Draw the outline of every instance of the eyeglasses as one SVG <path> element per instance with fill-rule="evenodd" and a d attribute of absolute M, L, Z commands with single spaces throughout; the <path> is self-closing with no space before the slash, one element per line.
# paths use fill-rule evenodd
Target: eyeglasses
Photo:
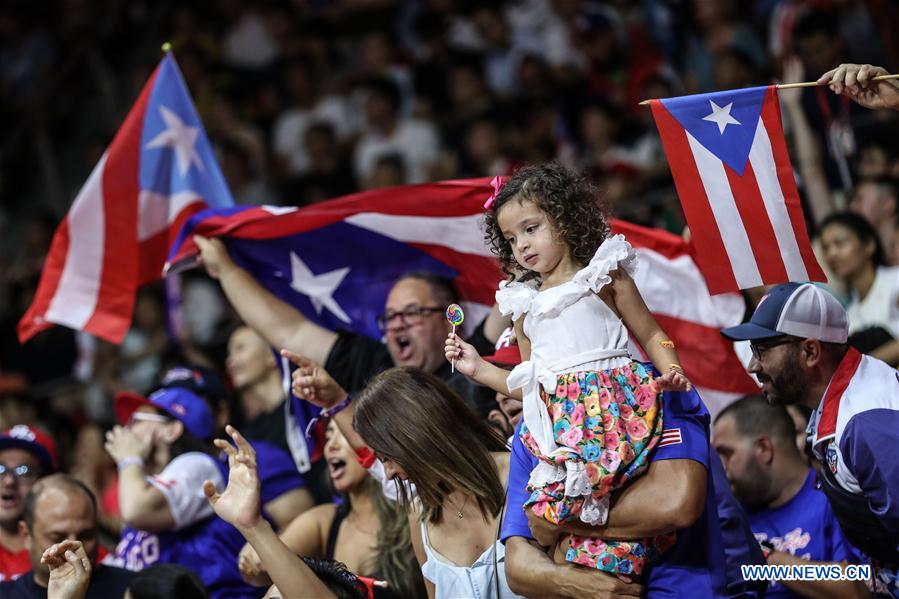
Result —
<path fill-rule="evenodd" d="M 757 361 L 761 361 L 763 354 L 773 348 L 782 345 L 790 344 L 803 341 L 803 339 L 801 338 L 790 336 L 784 336 L 770 341 L 766 341 L 760 345 L 756 344 L 755 341 L 750 341 L 750 348 L 753 356 Z"/>
<path fill-rule="evenodd" d="M 4 476 L 8 474 L 12 475 L 17 480 L 21 480 L 27 482 L 32 482 L 37 479 L 39 475 L 39 470 L 30 468 L 28 465 L 21 465 L 13 467 L 2 464 L 0 464 L 0 479 L 3 479 Z"/>
<path fill-rule="evenodd" d="M 167 423 L 172 421 L 172 418 L 167 416 L 145 412 L 134 412 L 131 416 L 128 422 L 129 427 L 138 422 L 148 422 Z"/>
<path fill-rule="evenodd" d="M 400 311 L 389 311 L 381 315 L 377 319 L 377 323 L 380 330 L 385 332 L 388 327 L 395 319 L 399 318 L 402 324 L 406 326 L 414 326 L 420 323 L 425 316 L 430 313 L 439 312 L 443 311 L 443 307 L 413 307 Z"/>

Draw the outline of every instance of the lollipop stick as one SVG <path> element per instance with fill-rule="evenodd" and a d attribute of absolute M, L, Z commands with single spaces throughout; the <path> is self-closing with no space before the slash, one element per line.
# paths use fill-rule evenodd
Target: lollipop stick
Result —
<path fill-rule="evenodd" d="M 452 373 L 454 373 L 455 360 L 455 356 L 452 361 L 451 372 Z M 455 331 L 456 327 L 454 323 L 452 326 L 452 334 L 455 334 Z"/>

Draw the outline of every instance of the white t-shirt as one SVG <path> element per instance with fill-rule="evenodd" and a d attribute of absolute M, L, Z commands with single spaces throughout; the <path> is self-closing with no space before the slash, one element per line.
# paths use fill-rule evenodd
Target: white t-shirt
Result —
<path fill-rule="evenodd" d="M 440 148 L 439 139 L 436 129 L 428 122 L 410 119 L 399 121 L 391 136 L 387 137 L 375 132 L 370 132 L 364 135 L 357 144 L 354 156 L 354 166 L 357 177 L 361 180 L 367 179 L 372 173 L 379 158 L 391 155 L 399 155 L 403 160 L 409 183 L 421 183 L 427 180 L 426 166 L 437 161 Z"/>
<path fill-rule="evenodd" d="M 190 452 L 174 458 L 158 475 L 147 476 L 147 481 L 159 490 L 165 497 L 175 522 L 175 530 L 180 530 L 207 518 L 215 514 L 203 491 L 204 480 L 211 480 L 220 492 L 225 488 L 225 481 L 221 471 L 212 456 L 198 452 Z"/>
<path fill-rule="evenodd" d="M 873 285 L 864 300 L 859 301 L 857 293 L 853 293 L 847 308 L 850 334 L 872 327 L 880 326 L 887 330 L 895 339 L 899 339 L 899 267 L 879 266 L 877 271 Z"/>

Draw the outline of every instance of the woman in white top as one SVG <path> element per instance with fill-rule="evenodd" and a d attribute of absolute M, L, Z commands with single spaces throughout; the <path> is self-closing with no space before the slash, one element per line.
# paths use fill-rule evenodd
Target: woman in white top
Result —
<path fill-rule="evenodd" d="M 825 259 L 834 274 L 850 293 L 847 308 L 849 323 L 850 342 L 860 350 L 884 361 L 893 366 L 899 365 L 899 267 L 887 267 L 882 246 L 875 230 L 863 217 L 851 212 L 830 214 L 821 224 L 821 241 Z"/>
<path fill-rule="evenodd" d="M 504 547 L 497 539 L 505 497 L 504 484 L 508 476 L 509 454 L 505 442 L 493 427 L 480 418 L 443 382 L 432 375 L 413 368 L 393 368 L 373 378 L 354 402 L 355 406 L 354 427 L 383 464 L 388 478 L 411 481 L 417 488 L 417 499 L 408 498 L 405 485 L 398 485 L 401 498 L 410 508 L 409 520 L 413 546 L 424 575 L 429 596 L 437 599 L 474 598 L 506 599 L 518 596 L 509 589 L 505 576 Z"/>

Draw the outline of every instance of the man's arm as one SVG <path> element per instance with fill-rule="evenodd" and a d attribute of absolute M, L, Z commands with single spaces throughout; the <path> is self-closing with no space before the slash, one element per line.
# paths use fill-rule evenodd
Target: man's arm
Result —
<path fill-rule="evenodd" d="M 601 526 L 591 526 L 579 521 L 565 522 L 557 526 L 538 517 L 528 511 L 528 522 L 536 538 L 544 542 L 561 533 L 615 540 L 625 540 L 658 536 L 691 526 L 702 514 L 706 504 L 707 472 L 705 465 L 691 459 L 652 460 L 646 474 L 629 483 L 617 496 L 613 495 L 607 523 Z"/>
<path fill-rule="evenodd" d="M 857 480 L 871 510 L 884 526 L 894 537 L 899 536 L 899 462 L 893 458 L 899 434 L 899 411 L 885 408 L 879 408 L 865 411 L 852 417 L 844 430 L 840 444 L 840 449 L 845 464 Z M 882 398 L 895 391 L 888 389 L 882 389 Z"/>
<path fill-rule="evenodd" d="M 569 597 L 593 597 L 597 598 L 628 597 L 642 597 L 642 589 L 641 585 L 626 582 L 612 575 L 593 568 L 586 568 L 569 564 L 556 564 L 535 542 L 520 536 L 514 536 L 507 539 L 505 559 L 507 582 L 513 592 L 535 599 L 551 599 Z"/>
<path fill-rule="evenodd" d="M 243 321 L 265 338 L 268 343 L 277 348 L 285 348 L 295 352 L 301 352 L 316 362 L 324 364 L 337 339 L 337 334 L 310 321 L 297 310 L 268 291 L 249 273 L 235 264 L 229 255 L 224 243 L 219 239 L 206 239 L 195 235 L 195 241 L 201 253 L 201 259 L 210 277 L 218 279 L 227 298 Z"/>

